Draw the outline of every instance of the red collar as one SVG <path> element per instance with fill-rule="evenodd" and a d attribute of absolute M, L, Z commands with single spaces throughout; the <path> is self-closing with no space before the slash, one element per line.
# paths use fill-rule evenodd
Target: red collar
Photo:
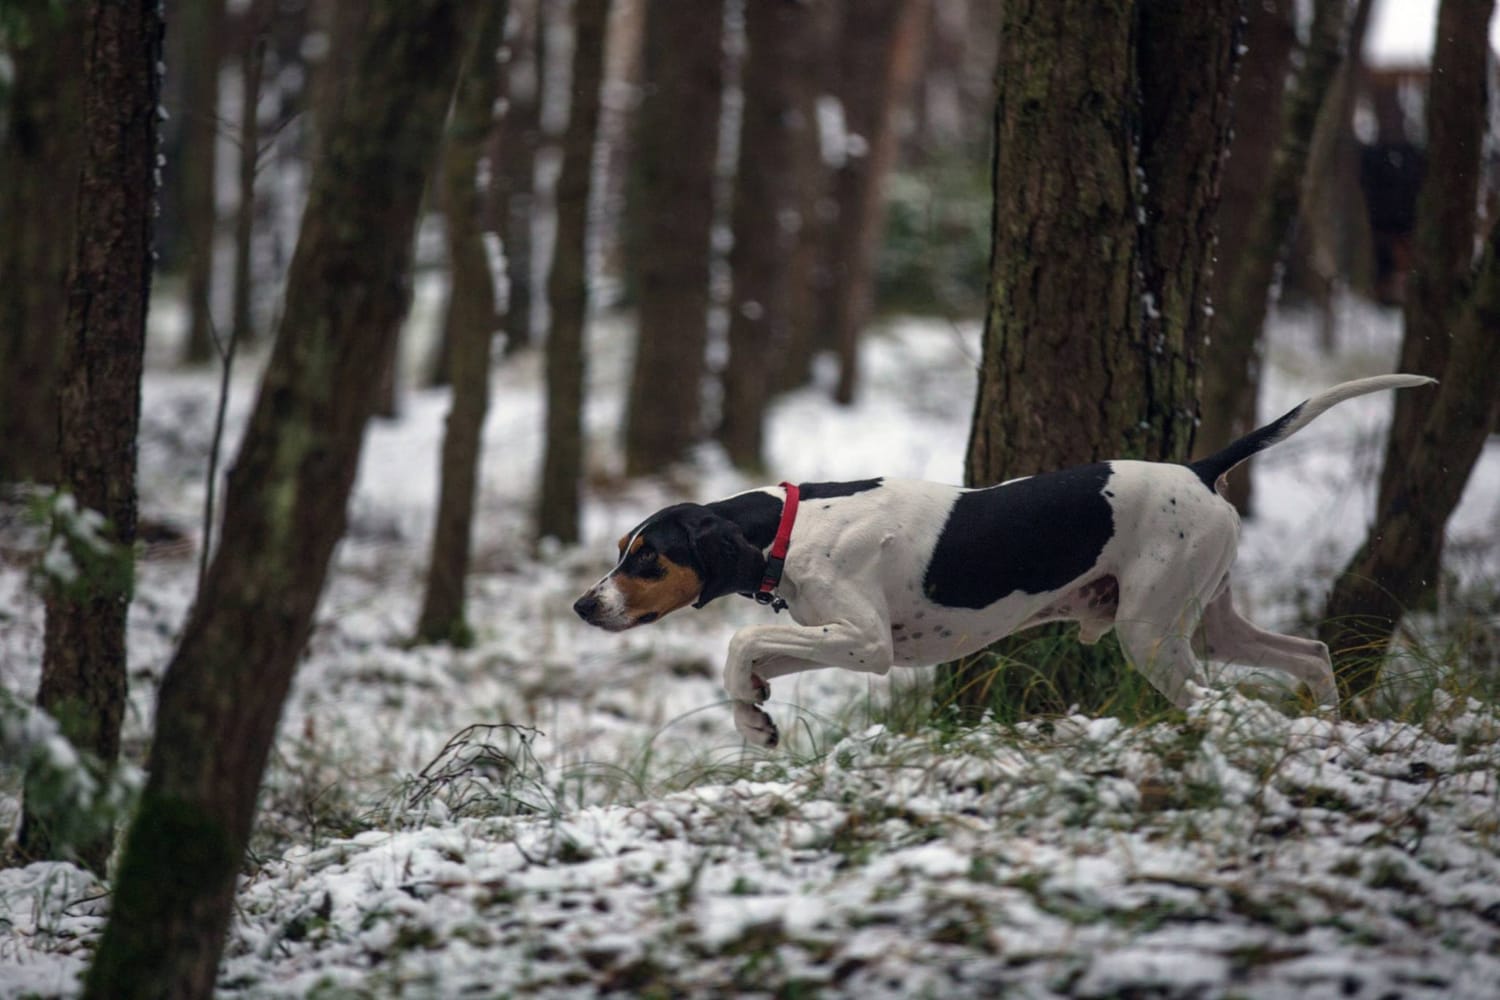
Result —
<path fill-rule="evenodd" d="M 755 598 L 760 604 L 772 604 L 774 611 L 785 607 L 785 601 L 774 594 L 781 580 L 785 560 L 799 504 L 800 491 L 798 486 L 783 481 L 780 485 L 785 490 L 785 499 L 779 525 L 767 559 L 764 575 Z"/>

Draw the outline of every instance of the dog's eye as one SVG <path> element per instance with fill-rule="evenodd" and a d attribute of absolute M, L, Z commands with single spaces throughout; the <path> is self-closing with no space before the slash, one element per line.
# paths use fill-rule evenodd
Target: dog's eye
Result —
<path fill-rule="evenodd" d="M 655 579 L 665 575 L 665 570 L 660 566 L 658 557 L 656 552 L 648 547 L 643 546 L 628 557 L 624 567 L 627 574 L 642 579 Z"/>

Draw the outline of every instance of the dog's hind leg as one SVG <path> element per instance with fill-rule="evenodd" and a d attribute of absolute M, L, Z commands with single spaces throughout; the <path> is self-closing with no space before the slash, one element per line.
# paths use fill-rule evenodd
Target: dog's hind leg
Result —
<path fill-rule="evenodd" d="M 1149 577 L 1136 573 L 1121 576 L 1119 605 L 1113 626 L 1128 660 L 1154 686 L 1178 707 L 1185 708 L 1195 700 L 1194 687 L 1206 682 L 1191 640 L 1207 603 L 1221 580 L 1234 551 L 1228 549 L 1219 559 L 1168 572 L 1165 566 Z"/>
<path fill-rule="evenodd" d="M 1186 708 L 1194 702 L 1193 685 L 1203 683 L 1198 661 L 1187 635 L 1143 620 L 1116 620 L 1115 630 L 1128 661 L 1177 707 Z"/>
<path fill-rule="evenodd" d="M 1306 683 L 1319 704 L 1337 707 L 1337 689 L 1327 646 L 1319 641 L 1269 632 L 1244 619 L 1233 605 L 1231 590 L 1226 586 L 1207 606 L 1202 621 L 1203 636 L 1208 658 L 1219 662 L 1230 662 L 1250 667 L 1274 669 Z"/>

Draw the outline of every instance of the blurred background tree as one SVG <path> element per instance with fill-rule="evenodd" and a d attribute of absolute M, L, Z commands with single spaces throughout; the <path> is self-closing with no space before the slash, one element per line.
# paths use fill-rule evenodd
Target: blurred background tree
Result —
<path fill-rule="evenodd" d="M 56 719 L 65 738 L 110 769 L 118 757 L 127 686 L 126 628 L 133 587 L 133 548 L 137 533 L 136 445 L 152 266 L 162 25 L 153 0 L 137 4 L 95 4 L 79 11 L 83 60 L 80 84 L 81 144 L 70 262 L 65 286 L 67 313 L 59 331 L 63 357 L 58 378 L 58 495 L 52 509 L 52 546 L 67 552 L 67 569 L 56 572 L 47 587 L 45 643 L 37 705 Z M 69 844 L 54 835 L 53 819 L 35 805 L 46 793 L 29 782 L 16 851 L 18 862 L 75 857 L 101 875 L 114 844 L 110 829 L 84 844 Z"/>

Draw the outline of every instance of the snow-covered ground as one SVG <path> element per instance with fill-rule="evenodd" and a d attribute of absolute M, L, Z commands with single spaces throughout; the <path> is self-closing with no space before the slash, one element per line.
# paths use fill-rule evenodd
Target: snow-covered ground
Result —
<path fill-rule="evenodd" d="M 525 355 L 496 370 L 486 439 L 470 611 L 479 642 L 471 650 L 405 647 L 420 601 L 446 394 L 413 393 L 401 419 L 371 427 L 345 540 L 283 719 L 220 985 L 224 996 L 427 996 L 644 992 L 993 996 L 1006 985 L 1022 996 L 1483 996 L 1500 992 L 1500 732 L 1492 706 L 1447 697 L 1417 721 L 1356 724 L 1292 718 L 1235 694 L 1181 721 L 1140 726 L 1079 718 L 1013 729 L 894 731 L 889 703 L 923 697 L 916 671 L 886 681 L 825 671 L 776 682 L 770 707 L 789 745 L 768 755 L 742 748 L 716 677 L 732 629 L 770 613 L 736 598 L 619 636 L 585 628 L 569 611 L 572 599 L 612 564 L 618 534 L 665 502 L 719 497 L 750 485 L 710 446 L 662 481 L 625 481 L 616 442 L 631 339 L 628 321 L 606 315 L 591 328 L 590 467 L 582 547 L 539 546 L 527 524 L 541 452 L 540 359 Z M 979 333 L 938 321 L 899 321 L 871 336 L 860 403 L 838 409 L 814 386 L 776 404 L 769 433 L 771 479 L 842 479 L 884 474 L 959 481 L 974 387 Z M 1310 614 L 1365 531 L 1389 397 L 1348 402 L 1260 461 L 1257 519 L 1246 526 L 1237 570 L 1248 611 L 1266 626 L 1292 627 Z M 67 864 L 0 871 L 0 995 L 72 993 L 106 909 L 97 882 Z M 216 387 L 213 374 L 154 370 L 147 376 L 141 456 L 142 514 L 196 534 Z M 1328 383 L 1391 369 L 1397 338 L 1395 318 L 1351 307 L 1335 358 L 1318 356 L 1315 333 L 1293 316 L 1274 323 L 1262 414 L 1273 417 Z M 155 689 L 194 590 L 195 561 L 177 556 L 143 562 L 131 616 L 127 750 L 139 757 L 151 726 Z M 1500 448 L 1491 443 L 1450 529 L 1451 599 L 1493 635 L 1500 582 Z M 0 515 L 0 686 L 26 700 L 35 692 L 43 613 L 25 572 L 28 534 L 8 507 Z M 230 404 L 231 441 L 253 398 L 254 365 L 244 366 Z M 0 769 L 0 824 L 14 822 L 18 777 Z M 414 323 L 430 322 L 430 301 L 420 295 Z"/>

